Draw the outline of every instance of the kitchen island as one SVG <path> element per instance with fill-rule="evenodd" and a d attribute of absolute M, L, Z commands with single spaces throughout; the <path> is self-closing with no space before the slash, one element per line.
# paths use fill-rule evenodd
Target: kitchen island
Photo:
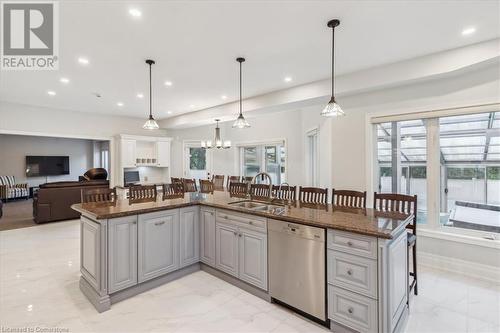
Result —
<path fill-rule="evenodd" d="M 330 205 L 311 205 L 296 203 L 290 205 L 262 204 L 231 197 L 225 191 L 212 194 L 188 193 L 180 199 L 165 199 L 159 196 L 155 200 L 134 202 L 124 199 L 109 203 L 85 203 L 71 206 L 81 213 L 81 271 L 80 288 L 99 312 L 108 310 L 112 304 L 201 269 L 219 277 L 259 297 L 271 301 L 269 271 L 273 264 L 268 257 L 268 249 L 272 249 L 267 227 L 278 222 L 286 222 L 287 228 L 294 231 L 302 226 L 316 227 L 325 233 L 323 257 L 311 257 L 322 265 L 323 272 L 311 272 L 326 275 L 326 280 L 321 288 L 325 306 L 325 318 L 317 317 L 333 328 L 364 332 L 392 332 L 400 329 L 408 311 L 406 227 L 412 217 L 379 214 L 371 209 L 334 208 Z"/>

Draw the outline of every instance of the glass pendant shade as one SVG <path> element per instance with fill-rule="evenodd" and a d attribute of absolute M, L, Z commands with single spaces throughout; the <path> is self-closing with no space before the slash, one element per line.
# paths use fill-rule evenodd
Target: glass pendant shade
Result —
<path fill-rule="evenodd" d="M 320 115 L 327 117 L 336 117 L 343 116 L 346 114 L 345 113 L 342 109 L 339 104 L 337 104 L 334 98 L 332 98 L 322 111 Z"/>
<path fill-rule="evenodd" d="M 159 128 L 159 126 L 155 119 L 151 116 L 150 117 L 143 126 L 143 129 L 152 130 L 160 129 Z"/>
<path fill-rule="evenodd" d="M 241 129 L 250 127 L 250 125 L 246 120 L 242 114 L 240 112 L 240 114 L 233 124 L 232 128 L 237 128 Z"/>

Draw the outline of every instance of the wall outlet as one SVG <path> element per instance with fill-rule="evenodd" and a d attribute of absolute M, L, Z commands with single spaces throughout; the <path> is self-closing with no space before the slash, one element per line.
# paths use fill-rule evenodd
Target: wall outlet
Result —
<path fill-rule="evenodd" d="M 145 183 L 146 182 L 148 181 L 148 177 L 146 175 L 144 178 Z"/>

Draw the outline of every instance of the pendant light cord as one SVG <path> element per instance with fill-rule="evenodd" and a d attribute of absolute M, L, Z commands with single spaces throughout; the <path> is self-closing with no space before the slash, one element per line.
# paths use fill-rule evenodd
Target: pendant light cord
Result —
<path fill-rule="evenodd" d="M 239 105 L 240 103 L 240 115 L 242 115 L 242 62 L 239 62 L 240 68 L 239 86 L 240 92 Z"/>
<path fill-rule="evenodd" d="M 334 38 L 335 27 L 332 27 L 332 65 L 331 63 L 332 69 L 332 98 L 334 98 L 334 58 L 335 54 L 334 43 L 335 39 Z"/>
<path fill-rule="evenodd" d="M 149 92 L 149 104 L 150 118 L 152 118 L 152 63 L 149 63 L 149 83 L 150 87 Z"/>

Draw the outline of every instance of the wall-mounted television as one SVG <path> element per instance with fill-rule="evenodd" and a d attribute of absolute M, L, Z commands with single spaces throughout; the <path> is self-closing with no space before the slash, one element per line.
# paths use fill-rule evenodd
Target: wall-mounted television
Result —
<path fill-rule="evenodd" d="M 29 177 L 45 176 L 66 175 L 70 174 L 69 160 L 69 156 L 26 156 L 26 176 Z"/>

